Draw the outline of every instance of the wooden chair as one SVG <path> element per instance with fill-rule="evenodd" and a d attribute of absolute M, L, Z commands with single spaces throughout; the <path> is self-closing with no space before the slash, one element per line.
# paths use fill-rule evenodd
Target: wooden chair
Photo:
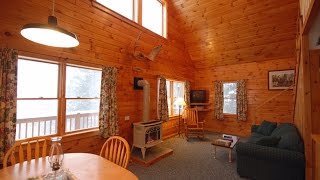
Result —
<path fill-rule="evenodd" d="M 31 138 L 22 140 L 15 143 L 14 146 L 9 149 L 6 154 L 3 161 L 3 168 L 5 168 L 9 165 L 13 165 L 17 163 L 23 163 L 25 160 L 25 155 L 27 161 L 31 161 L 33 159 L 37 159 L 41 157 L 44 158 L 47 156 L 48 144 L 51 144 L 51 139 L 48 137 L 42 137 L 40 138 Z M 16 160 L 18 157 L 19 161 Z"/>
<path fill-rule="evenodd" d="M 195 136 L 204 138 L 204 125 L 205 121 L 199 121 L 198 112 L 197 108 L 186 108 L 184 112 L 184 117 L 185 135 L 187 139 L 188 140 L 189 140 L 189 136 Z"/>
<path fill-rule="evenodd" d="M 123 138 L 119 136 L 112 136 L 105 142 L 100 152 L 100 156 L 105 158 L 124 168 L 127 168 L 130 156 L 130 150 L 128 142 Z"/>

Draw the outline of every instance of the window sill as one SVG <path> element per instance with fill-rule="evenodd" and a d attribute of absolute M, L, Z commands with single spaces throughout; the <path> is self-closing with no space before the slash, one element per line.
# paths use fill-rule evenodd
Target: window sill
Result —
<path fill-rule="evenodd" d="M 172 119 L 173 119 L 179 118 L 179 115 L 172 115 L 174 116 L 169 116 L 169 120 Z M 180 116 L 182 116 L 181 114 Z"/>
<path fill-rule="evenodd" d="M 70 132 L 61 136 L 62 137 L 62 142 L 67 142 L 72 141 L 77 139 L 81 139 L 95 136 L 99 136 L 99 129 L 97 128 L 93 128 L 95 129 L 90 129 L 79 131 L 74 132 Z M 54 135 L 40 136 L 29 138 L 24 139 L 16 140 L 16 142 L 25 141 L 27 139 L 29 140 L 41 138 L 49 138 L 59 136 L 61 135 L 56 134 L 52 134 Z"/>
<path fill-rule="evenodd" d="M 153 35 L 157 35 L 155 36 L 165 39 L 163 40 L 168 40 L 167 37 L 165 37 L 154 32 L 144 27 L 133 20 L 129 19 L 128 18 L 117 13 L 104 6 L 95 0 L 91 0 L 92 2 L 92 6 L 120 20 L 125 23 L 134 27 L 144 32 L 147 32 L 152 34 Z"/>
<path fill-rule="evenodd" d="M 100 135 L 99 134 L 99 129 L 97 128 L 93 128 L 95 129 L 81 130 L 83 131 L 70 132 L 62 136 L 62 141 L 65 142 L 72 141 L 77 139 L 81 139 L 91 137 Z"/>
<path fill-rule="evenodd" d="M 238 115 L 234 114 L 230 114 L 224 113 L 223 115 L 227 117 L 236 117 Z"/>

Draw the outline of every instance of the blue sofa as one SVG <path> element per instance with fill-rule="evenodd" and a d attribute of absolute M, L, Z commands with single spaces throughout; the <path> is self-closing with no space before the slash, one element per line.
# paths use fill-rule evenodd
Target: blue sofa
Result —
<path fill-rule="evenodd" d="M 297 129 L 293 124 L 285 123 L 287 124 L 278 124 L 265 121 L 259 126 L 253 125 L 251 131 L 252 133 L 247 142 L 238 142 L 236 147 L 237 159 L 237 172 L 242 177 L 259 180 L 301 180 L 305 179 L 305 165 L 304 146 L 302 138 L 301 138 Z"/>

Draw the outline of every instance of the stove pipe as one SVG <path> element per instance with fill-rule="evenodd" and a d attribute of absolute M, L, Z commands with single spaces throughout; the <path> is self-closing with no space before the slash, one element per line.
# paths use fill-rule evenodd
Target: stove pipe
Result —
<path fill-rule="evenodd" d="M 147 122 L 149 119 L 150 103 L 150 86 L 148 82 L 149 81 L 143 80 L 139 80 L 138 82 L 138 86 L 143 87 L 144 94 L 143 97 L 143 122 Z"/>

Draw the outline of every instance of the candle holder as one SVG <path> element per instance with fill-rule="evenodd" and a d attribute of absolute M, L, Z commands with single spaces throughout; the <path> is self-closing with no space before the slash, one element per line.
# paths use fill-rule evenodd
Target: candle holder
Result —
<path fill-rule="evenodd" d="M 57 180 L 62 180 L 67 179 L 67 177 L 63 170 L 61 168 L 63 161 L 64 156 L 61 144 L 61 141 L 62 137 L 53 137 L 52 139 L 51 137 L 52 144 L 49 152 L 48 161 L 52 170 L 53 171 L 46 175 L 44 179 Z"/>

